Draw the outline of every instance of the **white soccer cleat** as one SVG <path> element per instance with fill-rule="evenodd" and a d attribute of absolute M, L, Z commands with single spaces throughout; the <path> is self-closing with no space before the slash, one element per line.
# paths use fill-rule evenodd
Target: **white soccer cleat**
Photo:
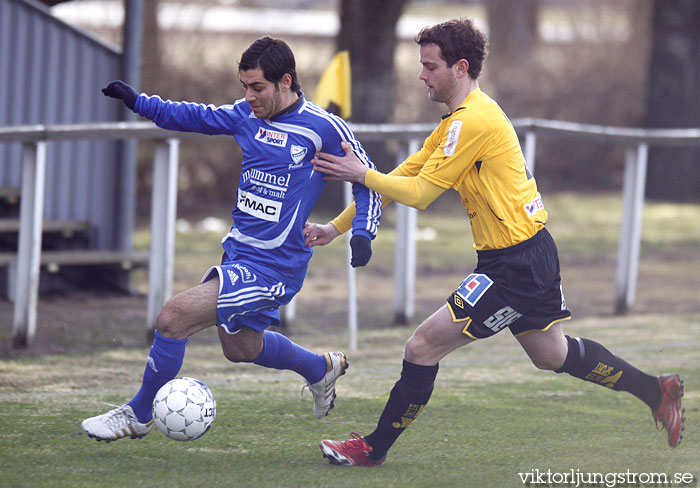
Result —
<path fill-rule="evenodd" d="M 321 380 L 313 384 L 307 383 L 304 388 L 308 387 L 312 393 L 314 400 L 314 417 L 321 418 L 328 415 L 329 411 L 334 407 L 334 400 L 336 396 L 335 387 L 335 383 L 339 376 L 343 375 L 348 367 L 348 363 L 344 352 L 329 352 L 324 354 L 327 362 L 327 373 Z"/>
<path fill-rule="evenodd" d="M 130 405 L 126 404 L 109 411 L 104 414 L 86 419 L 81 424 L 82 429 L 87 433 L 89 437 L 108 442 L 119 439 L 124 437 L 139 438 L 143 437 L 150 432 L 153 421 L 144 424 L 139 422 Z"/>

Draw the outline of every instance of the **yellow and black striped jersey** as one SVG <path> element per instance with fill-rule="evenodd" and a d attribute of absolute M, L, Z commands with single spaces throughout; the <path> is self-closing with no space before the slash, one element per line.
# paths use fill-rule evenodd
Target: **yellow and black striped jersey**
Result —
<path fill-rule="evenodd" d="M 512 124 L 496 102 L 478 88 L 471 92 L 454 112 L 446 116 L 425 141 L 421 150 L 406 159 L 399 168 L 405 176 L 419 176 L 439 187 L 457 190 L 468 213 L 473 235 L 475 249 L 481 250 L 506 248 L 528 239 L 536 234 L 546 223 L 547 215 L 534 179 L 527 169 L 518 138 Z"/>

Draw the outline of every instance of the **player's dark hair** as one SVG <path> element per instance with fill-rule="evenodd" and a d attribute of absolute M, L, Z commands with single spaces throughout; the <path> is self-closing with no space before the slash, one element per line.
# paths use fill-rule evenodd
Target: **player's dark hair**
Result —
<path fill-rule="evenodd" d="M 441 57 L 446 61 L 448 68 L 461 59 L 466 59 L 469 64 L 468 73 L 472 79 L 476 80 L 481 73 L 482 65 L 487 53 L 487 37 L 475 27 L 472 19 L 455 19 L 423 28 L 415 38 L 415 42 L 420 45 L 429 44 L 436 44 L 440 49 Z"/>
<path fill-rule="evenodd" d="M 290 47 L 282 40 L 266 36 L 253 42 L 243 54 L 239 62 L 238 67 L 239 71 L 260 68 L 265 78 L 269 81 L 276 84 L 280 82 L 282 78 L 285 74 L 289 74 L 292 79 L 291 91 L 300 92 L 300 84 L 298 80 L 294 55 Z"/>

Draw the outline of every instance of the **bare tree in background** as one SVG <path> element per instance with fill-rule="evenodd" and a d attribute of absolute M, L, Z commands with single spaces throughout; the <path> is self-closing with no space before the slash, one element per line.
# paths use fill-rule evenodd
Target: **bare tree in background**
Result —
<path fill-rule="evenodd" d="M 359 123 L 383 123 L 388 121 L 392 114 L 394 103 L 394 53 L 396 46 L 396 25 L 408 0 L 340 0 L 340 28 L 337 39 L 338 50 L 348 50 L 350 54 L 352 77 L 352 121 Z M 369 153 L 375 163 L 383 170 L 393 168 L 393 161 L 388 161 L 384 145 L 366 144 Z"/>
<path fill-rule="evenodd" d="M 160 43 L 160 31 L 157 17 L 160 0 L 145 0 L 143 7 L 143 44 L 142 53 L 141 86 L 137 90 L 153 93 L 158 93 L 161 87 L 158 84 L 162 77 L 162 65 Z"/>
<path fill-rule="evenodd" d="M 644 121 L 645 127 L 700 127 L 700 3 L 696 0 L 654 0 L 652 20 L 653 41 L 650 60 L 646 115 Z M 651 148 L 647 180 L 647 193 L 649 197 L 685 201 L 700 201 L 700 147 L 688 148 Z"/>
<path fill-rule="evenodd" d="M 497 60 L 512 61 L 529 58 L 535 46 L 537 39 L 537 12 L 538 0 L 489 0 L 484 2 L 489 25 L 489 42 L 493 49 L 492 57 Z"/>
<path fill-rule="evenodd" d="M 492 67 L 490 71 L 499 75 L 490 77 L 496 87 L 498 100 L 509 112 L 512 104 L 527 113 L 519 114 L 517 109 L 513 115 L 531 115 L 532 108 L 526 102 L 529 98 L 523 91 L 524 80 L 528 76 L 525 68 L 529 65 L 538 40 L 537 22 L 538 6 L 538 0 L 483 0 L 489 27 L 488 66 Z"/>

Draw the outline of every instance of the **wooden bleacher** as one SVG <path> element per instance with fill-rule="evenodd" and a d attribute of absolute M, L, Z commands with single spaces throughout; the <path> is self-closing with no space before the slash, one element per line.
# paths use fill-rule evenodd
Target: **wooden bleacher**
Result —
<path fill-rule="evenodd" d="M 40 266 L 49 273 L 58 273 L 64 267 L 107 266 L 117 266 L 124 271 L 148 266 L 149 256 L 148 251 L 123 251 L 88 249 L 67 249 L 63 250 L 45 249 L 41 251 Z M 20 197 L 20 189 L 15 187 L 0 187 L 0 203 L 4 206 L 3 210 L 4 216 L 0 218 L 0 274 L 6 281 L 5 289 L 7 297 L 11 299 L 14 293 L 14 270 L 18 257 L 16 249 L 17 240 L 20 229 L 20 220 L 17 216 Z M 44 236 L 51 237 L 43 243 L 52 242 L 58 239 L 67 244 L 67 248 L 74 247 L 76 243 L 84 240 L 90 226 L 89 222 L 74 220 L 44 220 L 42 224 L 42 232 Z"/>
<path fill-rule="evenodd" d="M 71 238 L 75 235 L 84 232 L 88 230 L 89 223 L 85 221 L 53 220 L 45 220 L 42 225 L 42 229 L 45 234 L 54 233 L 60 234 L 66 238 Z M 20 224 L 19 219 L 13 218 L 0 218 L 0 234 L 19 234 Z"/>
<path fill-rule="evenodd" d="M 19 201 L 20 191 L 19 187 L 9 186 L 0 186 L 0 199 L 5 201 L 11 205 L 17 205 L 18 201 Z"/>
<path fill-rule="evenodd" d="M 59 271 L 62 266 L 85 266 L 108 265 L 118 265 L 123 269 L 128 270 L 134 268 L 147 266 L 149 254 L 147 251 L 115 251 L 93 250 L 67 250 L 65 251 L 42 251 L 41 255 L 40 264 L 50 272 L 54 273 Z M 4 252 L 0 254 L 0 266 L 7 266 L 17 261 L 17 253 Z"/>

